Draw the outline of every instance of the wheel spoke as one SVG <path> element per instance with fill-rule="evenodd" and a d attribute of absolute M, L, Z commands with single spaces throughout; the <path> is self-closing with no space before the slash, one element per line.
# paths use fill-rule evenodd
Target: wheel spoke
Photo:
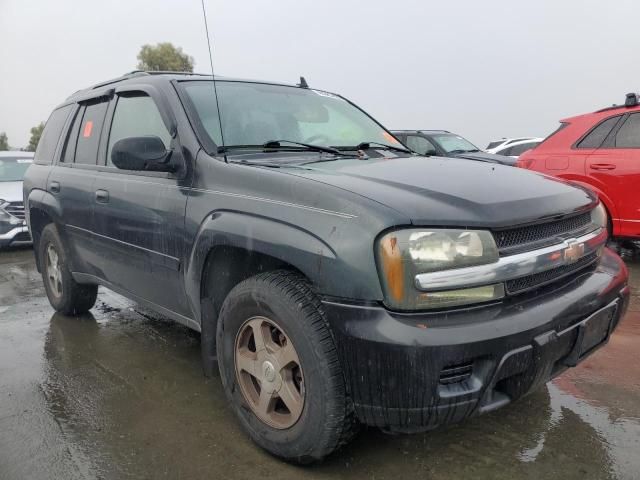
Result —
<path fill-rule="evenodd" d="M 238 369 L 247 373 L 259 379 L 260 379 L 260 370 L 258 364 L 257 359 L 250 355 L 252 353 L 245 349 L 246 350 L 240 350 L 236 356 L 236 362 Z"/>
<path fill-rule="evenodd" d="M 302 399 L 292 379 L 285 379 L 278 393 L 280 398 L 292 415 L 296 418 L 300 415 L 302 408 Z"/>
<path fill-rule="evenodd" d="M 257 410 L 263 414 L 270 414 L 273 409 L 274 400 L 274 396 L 273 392 L 269 392 L 263 388 L 260 393 L 259 402 L 258 400 Z"/>
<path fill-rule="evenodd" d="M 287 367 L 293 363 L 299 366 L 299 361 L 298 356 L 291 344 L 292 343 L 287 342 L 286 344 L 278 349 L 274 352 L 274 356 L 278 364 L 278 369 L 281 370 Z"/>
<path fill-rule="evenodd" d="M 251 324 L 256 351 L 263 350 L 266 348 L 265 343 L 265 331 L 264 331 L 266 327 L 261 319 L 255 319 Z"/>

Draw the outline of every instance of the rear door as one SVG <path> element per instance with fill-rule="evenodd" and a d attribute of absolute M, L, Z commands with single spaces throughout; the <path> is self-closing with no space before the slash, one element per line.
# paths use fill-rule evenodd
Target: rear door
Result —
<path fill-rule="evenodd" d="M 640 235 L 640 163 L 640 112 L 626 115 L 617 125 L 600 148 L 593 152 L 587 160 L 587 166 L 588 174 L 612 198 L 615 204 L 617 218 L 613 219 L 618 224 L 618 235 L 623 236 L 636 236 Z"/>
<path fill-rule="evenodd" d="M 102 137 L 101 133 L 108 104 L 108 98 L 98 98 L 77 105 L 71 126 L 66 137 L 62 154 L 58 163 L 52 170 L 48 180 L 47 190 L 58 199 L 62 213 L 62 230 L 68 245 L 73 251 L 74 271 L 95 274 L 95 258 L 93 246 L 93 185 L 97 168 L 97 156 Z"/>
<path fill-rule="evenodd" d="M 101 276 L 111 284 L 139 298 L 182 315 L 188 315 L 189 310 L 182 278 L 183 260 L 185 249 L 184 223 L 186 202 L 182 181 L 170 173 L 121 170 L 114 166 L 110 158 L 113 145 L 119 140 L 130 137 L 158 136 L 173 155 L 180 155 L 177 138 L 173 138 L 158 105 L 158 92 L 149 86 L 149 90 L 119 91 L 113 101 L 110 129 L 103 153 L 102 167 L 93 186 L 92 198 L 96 229 L 100 246 L 99 251 Z"/>

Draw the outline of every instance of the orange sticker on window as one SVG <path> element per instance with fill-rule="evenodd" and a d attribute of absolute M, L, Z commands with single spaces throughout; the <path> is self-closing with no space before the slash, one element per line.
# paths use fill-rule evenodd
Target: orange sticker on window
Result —
<path fill-rule="evenodd" d="M 387 132 L 383 132 L 383 135 L 387 141 L 391 142 L 393 144 L 397 144 L 399 143 L 397 139 Z"/>
<path fill-rule="evenodd" d="M 83 137 L 87 138 L 91 136 L 92 131 L 93 123 L 92 121 L 87 121 L 84 128 L 83 133 Z"/>

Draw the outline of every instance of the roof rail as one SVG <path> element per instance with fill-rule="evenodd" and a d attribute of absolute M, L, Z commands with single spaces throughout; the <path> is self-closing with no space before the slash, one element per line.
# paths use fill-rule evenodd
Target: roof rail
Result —
<path fill-rule="evenodd" d="M 105 81 L 98 83 L 88 88 L 90 89 L 94 89 L 98 88 L 114 83 L 127 79 L 142 76 L 148 75 L 148 73 L 144 71 L 138 70 L 133 71 L 125 74 L 120 77 Z"/>
<path fill-rule="evenodd" d="M 612 106 L 603 108 L 596 111 L 595 113 L 598 113 L 620 108 L 625 107 L 629 108 L 634 107 L 640 105 L 640 94 L 636 93 L 627 93 L 625 97 L 625 101 L 623 105 L 612 104 Z"/>
<path fill-rule="evenodd" d="M 148 74 L 149 75 L 160 75 L 164 74 L 179 75 L 184 75 L 205 76 L 211 76 L 211 74 L 202 73 L 198 73 L 183 71 L 172 71 L 169 70 L 165 71 L 145 71 L 144 73 Z"/>

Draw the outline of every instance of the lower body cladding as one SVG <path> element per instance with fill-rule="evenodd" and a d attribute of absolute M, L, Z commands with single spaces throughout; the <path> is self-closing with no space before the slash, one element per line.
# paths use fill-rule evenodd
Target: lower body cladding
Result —
<path fill-rule="evenodd" d="M 30 243 L 32 240 L 27 226 L 23 225 L 15 226 L 11 225 L 7 225 L 5 229 L 4 225 L 0 225 L 0 248 L 15 245 L 22 245 Z"/>
<path fill-rule="evenodd" d="M 597 266 L 553 285 L 506 299 L 501 303 L 468 309 L 434 313 L 402 314 L 391 312 L 381 307 L 361 306 L 325 301 L 324 307 L 332 327 L 346 379 L 347 387 L 360 422 L 395 432 L 417 432 L 456 422 L 501 407 L 539 387 L 568 367 L 574 366 L 606 342 L 624 314 L 629 302 L 628 274 L 624 262 L 606 249 Z"/>

